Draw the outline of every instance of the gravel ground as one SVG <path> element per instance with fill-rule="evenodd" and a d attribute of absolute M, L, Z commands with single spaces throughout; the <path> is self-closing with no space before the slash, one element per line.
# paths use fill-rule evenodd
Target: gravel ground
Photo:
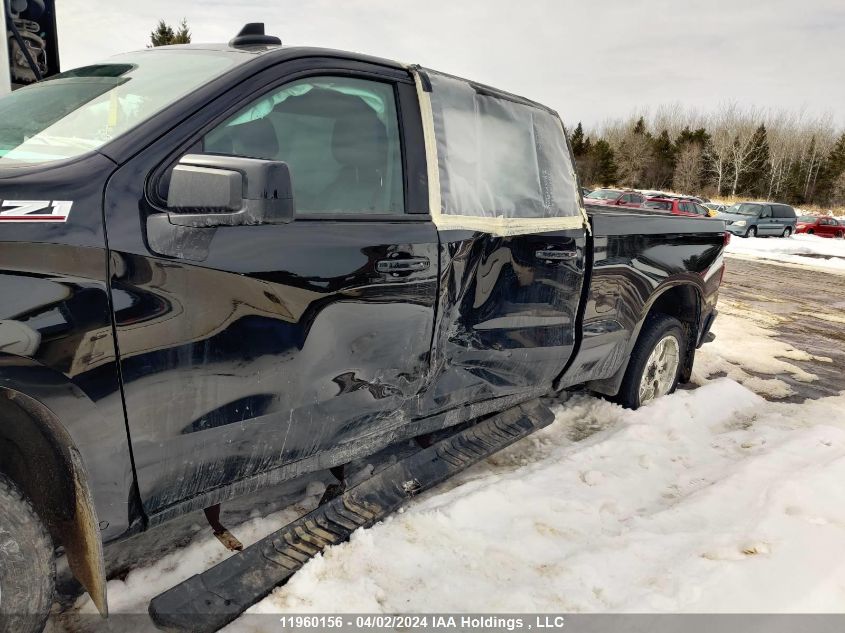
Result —
<path fill-rule="evenodd" d="M 817 376 L 819 380 L 809 383 L 795 380 L 789 376 L 779 376 L 798 393 L 784 400 L 798 402 L 837 394 L 845 390 L 845 275 L 805 268 L 793 265 L 778 265 L 768 261 L 759 261 L 729 257 L 720 296 L 721 300 L 758 314 L 770 324 L 774 316 L 776 337 L 813 355 L 830 358 L 832 362 L 806 361 L 790 361 Z"/>

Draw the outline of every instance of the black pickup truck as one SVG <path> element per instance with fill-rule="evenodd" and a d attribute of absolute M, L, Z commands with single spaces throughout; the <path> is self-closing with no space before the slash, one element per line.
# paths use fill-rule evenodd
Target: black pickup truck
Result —
<path fill-rule="evenodd" d="M 0 632 L 41 630 L 54 593 L 54 556 L 62 555 L 103 614 L 107 612 L 104 564 L 109 545 L 181 515 L 311 472 L 335 468 L 401 441 L 487 417 L 570 387 L 583 386 L 633 408 L 669 392 L 690 377 L 695 350 L 707 339 L 723 271 L 724 225 L 720 220 L 584 209 L 564 130 L 555 111 L 521 97 L 419 67 L 333 50 L 286 47 L 253 25 L 228 44 L 157 48 L 115 57 L 13 92 L 0 103 Z"/>

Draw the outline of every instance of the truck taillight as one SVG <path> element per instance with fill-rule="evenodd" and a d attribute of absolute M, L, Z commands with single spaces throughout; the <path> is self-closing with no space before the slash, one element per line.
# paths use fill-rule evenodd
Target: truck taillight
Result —
<path fill-rule="evenodd" d="M 726 246 L 730 243 L 731 239 L 731 232 L 726 230 L 724 233 L 723 244 L 725 246 Z"/>

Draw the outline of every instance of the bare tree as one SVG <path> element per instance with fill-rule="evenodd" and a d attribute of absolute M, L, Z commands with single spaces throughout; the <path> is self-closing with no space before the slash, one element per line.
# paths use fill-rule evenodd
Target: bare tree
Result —
<path fill-rule="evenodd" d="M 696 143 L 685 143 L 681 149 L 677 153 L 675 169 L 673 179 L 673 186 L 676 191 L 687 192 L 698 192 L 701 187 L 701 175 L 703 167 L 703 150 L 700 144 Z"/>
<path fill-rule="evenodd" d="M 781 189 L 784 178 L 790 166 L 797 142 L 797 131 L 803 112 L 794 112 L 779 111 L 767 113 L 767 126 L 770 157 L 769 158 L 770 165 L 769 182 L 767 198 L 771 199 L 777 195 Z"/>
<path fill-rule="evenodd" d="M 733 136 L 731 119 L 733 115 L 731 109 L 731 104 L 722 107 L 708 119 L 707 124 L 711 137 L 706 156 L 709 169 L 714 181 L 717 195 L 722 194 L 723 184 L 728 173 L 728 169 L 733 147 Z"/>
<path fill-rule="evenodd" d="M 811 198 L 823 161 L 827 158 L 835 143 L 836 137 L 831 114 L 826 114 L 810 122 L 804 134 L 810 136 L 810 145 L 807 152 L 806 175 L 804 181 L 803 195 L 805 200 Z"/>
<path fill-rule="evenodd" d="M 644 123 L 641 117 L 627 132 L 621 140 L 615 153 L 619 178 L 624 185 L 631 187 L 642 186 L 645 178 L 645 174 L 653 158 L 653 141 L 644 128 Z"/>
<path fill-rule="evenodd" d="M 758 121 L 762 118 L 756 109 L 743 109 L 735 104 L 730 104 L 725 121 L 728 126 L 728 131 L 733 137 L 733 142 L 730 146 L 730 165 L 733 176 L 731 195 L 736 196 L 739 182 L 743 174 L 756 166 L 755 145 L 755 133 L 759 125 Z"/>
<path fill-rule="evenodd" d="M 839 206 L 845 206 L 845 170 L 834 180 L 831 198 L 831 204 Z"/>

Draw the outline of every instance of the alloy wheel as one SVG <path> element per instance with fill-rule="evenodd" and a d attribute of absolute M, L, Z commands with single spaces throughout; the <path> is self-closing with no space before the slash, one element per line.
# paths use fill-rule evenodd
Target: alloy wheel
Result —
<path fill-rule="evenodd" d="M 642 404 L 667 394 L 674 384 L 680 361 L 680 345 L 676 337 L 671 334 L 666 334 L 656 345 L 647 359 L 639 387 L 639 399 Z"/>

